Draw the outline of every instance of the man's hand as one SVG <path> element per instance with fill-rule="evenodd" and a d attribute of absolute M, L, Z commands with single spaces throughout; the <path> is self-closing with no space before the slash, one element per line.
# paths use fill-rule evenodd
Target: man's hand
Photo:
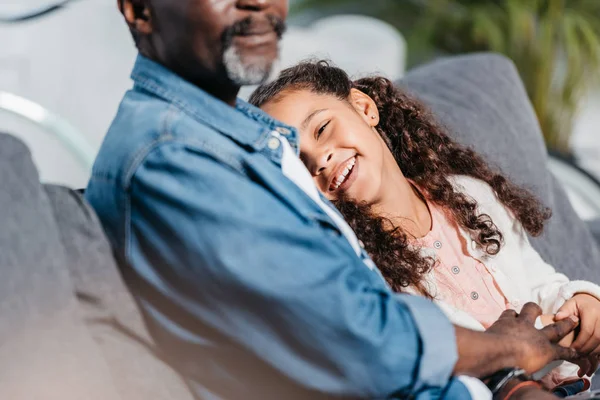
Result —
<path fill-rule="evenodd" d="M 539 330 L 534 327 L 534 321 L 541 313 L 540 307 L 533 303 L 527 303 L 519 315 L 513 310 L 506 310 L 498 320 L 485 332 L 477 332 L 456 326 L 456 334 L 459 359 L 454 368 L 454 375 L 468 375 L 480 378 L 491 374 L 503 368 L 518 367 L 525 369 L 529 373 L 536 372 L 552 361 L 560 359 L 570 361 L 576 360 L 579 356 L 578 352 L 571 348 L 562 347 L 556 344 L 578 325 L 577 318 L 571 316 Z"/>
<path fill-rule="evenodd" d="M 566 347 L 571 347 L 571 346 L 575 339 L 575 331 L 572 331 L 561 340 L 557 343 L 561 346 Z M 544 327 L 548 325 L 550 325 L 556 322 L 558 320 L 555 320 L 555 315 L 551 314 L 545 314 L 540 317 L 541 319 L 542 324 Z"/>
<path fill-rule="evenodd" d="M 535 319 L 542 314 L 541 308 L 533 303 L 527 303 L 518 315 L 514 310 L 505 310 L 500 317 L 486 332 L 492 334 L 499 335 L 514 343 L 516 354 L 515 365 L 531 373 L 538 371 L 550 362 L 556 360 L 563 360 L 572 361 L 578 358 L 578 353 L 573 349 L 560 346 L 557 343 L 577 327 L 578 321 L 577 317 L 571 316 L 556 322 L 539 330 L 534 327 Z"/>

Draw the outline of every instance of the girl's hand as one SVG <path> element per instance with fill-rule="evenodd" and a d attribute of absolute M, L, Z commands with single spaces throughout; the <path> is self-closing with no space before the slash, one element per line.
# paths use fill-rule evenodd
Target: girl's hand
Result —
<path fill-rule="evenodd" d="M 572 315 L 578 317 L 580 320 L 579 332 L 571 346 L 580 353 L 584 355 L 596 355 L 600 354 L 600 301 L 591 295 L 583 294 L 577 294 L 565 303 L 558 311 L 554 320 L 561 320 Z"/>
<path fill-rule="evenodd" d="M 588 356 L 576 362 L 580 367 L 578 374 L 580 376 L 586 375 L 590 376 L 597 370 L 600 363 L 600 301 L 596 298 L 590 295 L 584 294 L 577 294 L 570 299 L 560 308 L 555 317 L 557 321 L 572 315 L 576 316 L 580 318 L 580 330 L 571 346 L 583 355 Z"/>

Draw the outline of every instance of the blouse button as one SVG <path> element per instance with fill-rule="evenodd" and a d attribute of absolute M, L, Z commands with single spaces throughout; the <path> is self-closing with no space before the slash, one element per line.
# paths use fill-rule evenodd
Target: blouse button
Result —
<path fill-rule="evenodd" d="M 471 297 L 473 300 L 477 300 L 479 298 L 479 294 L 475 291 L 471 292 Z"/>
<path fill-rule="evenodd" d="M 453 266 L 455 267 L 451 267 L 453 268 L 451 269 L 454 274 L 459 274 L 460 272 L 460 268 L 457 266 Z"/>
<path fill-rule="evenodd" d="M 442 243 L 439 241 L 435 241 L 434 244 L 434 248 L 439 250 L 440 249 L 442 248 Z"/>

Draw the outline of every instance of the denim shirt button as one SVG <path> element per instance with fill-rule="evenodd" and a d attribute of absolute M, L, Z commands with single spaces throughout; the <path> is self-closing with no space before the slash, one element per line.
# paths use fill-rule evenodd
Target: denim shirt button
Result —
<path fill-rule="evenodd" d="M 268 146 L 271 150 L 275 150 L 279 148 L 280 144 L 280 140 L 274 137 L 268 141 Z"/>

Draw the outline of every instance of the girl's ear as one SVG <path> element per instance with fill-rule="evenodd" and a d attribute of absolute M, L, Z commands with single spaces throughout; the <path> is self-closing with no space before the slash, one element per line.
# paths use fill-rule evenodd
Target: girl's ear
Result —
<path fill-rule="evenodd" d="M 376 105 L 374 101 L 366 94 L 354 88 L 350 92 L 350 101 L 353 106 L 358 113 L 362 116 L 365 121 L 369 126 L 374 127 L 379 124 L 379 113 Z"/>

